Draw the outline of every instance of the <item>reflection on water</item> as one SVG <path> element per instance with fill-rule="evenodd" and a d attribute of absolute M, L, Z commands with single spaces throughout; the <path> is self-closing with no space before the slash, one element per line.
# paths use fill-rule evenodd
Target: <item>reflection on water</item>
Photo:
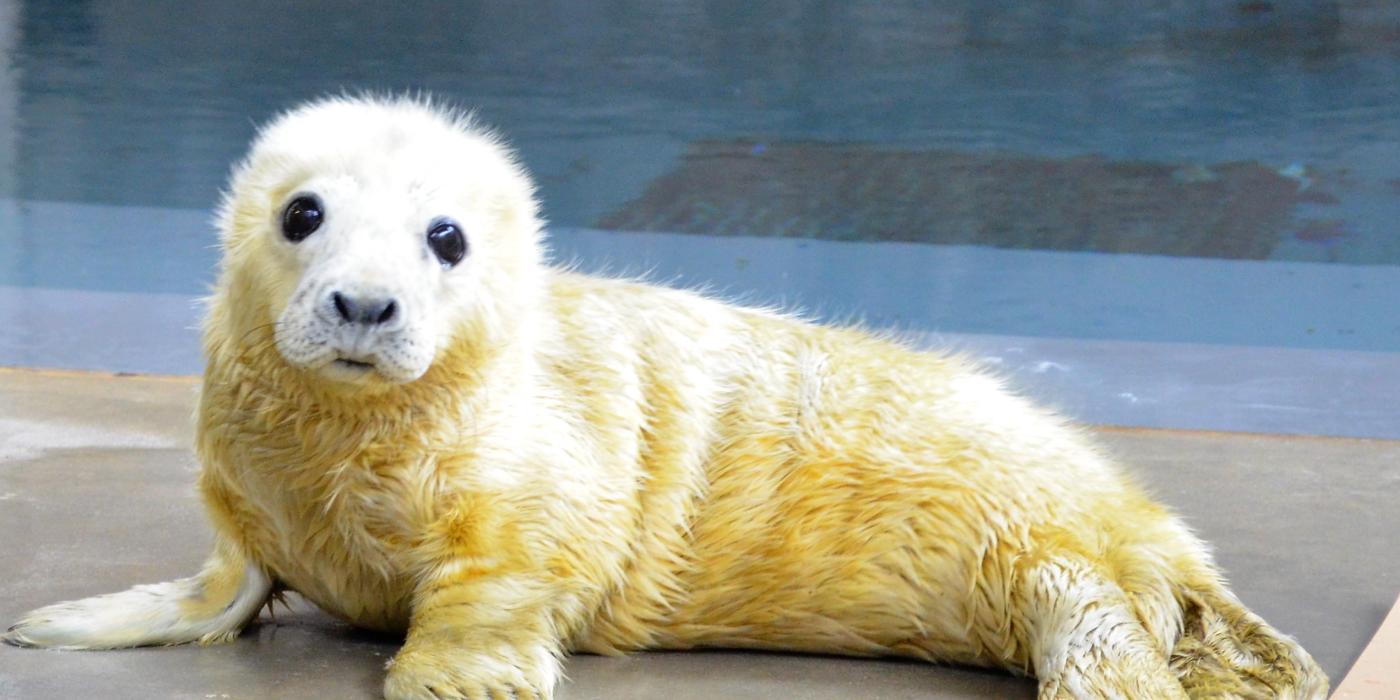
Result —
<path fill-rule="evenodd" d="M 16 190 L 16 167 L 18 156 L 19 79 L 14 60 L 20 44 L 20 8 L 18 0 L 0 0 L 0 197 L 12 197 Z"/>
<path fill-rule="evenodd" d="M 19 98 L 18 73 L 14 62 L 20 43 L 20 8 L 18 0 L 0 0 L 0 282 L 18 278 L 26 261 L 17 254 L 21 231 L 12 198 L 17 190 L 17 167 L 19 156 L 18 140 L 19 134 Z"/>
<path fill-rule="evenodd" d="M 506 133 L 539 179 L 548 217 L 556 226 L 939 243 L 1016 248 L 1400 265 L 1400 64 L 1400 8 L 1377 0 L 1209 0 L 1128 3 L 1088 0 L 1064 3 L 906 2 L 576 2 L 345 6 L 338 2 L 124 2 L 0 0 L 0 194 L 21 200 L 207 209 L 258 122 L 307 97 L 345 89 L 428 90 L 469 106 Z M 95 267 L 129 270 L 110 276 L 43 255 L 45 222 L 25 215 L 23 228 L 0 218 L 0 284 L 41 284 L 140 291 L 184 286 L 143 284 L 138 259 Z M 163 247 L 207 277 L 209 230 L 170 233 L 158 226 L 139 234 L 113 229 L 90 234 L 142 241 L 112 250 L 141 250 L 154 236 L 187 236 Z M 63 231 L 64 249 L 80 249 L 83 231 Z"/>

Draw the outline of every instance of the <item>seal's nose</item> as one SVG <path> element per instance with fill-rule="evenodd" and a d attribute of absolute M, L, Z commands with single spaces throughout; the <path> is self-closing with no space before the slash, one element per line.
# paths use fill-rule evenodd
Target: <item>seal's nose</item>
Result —
<path fill-rule="evenodd" d="M 399 310 L 396 301 L 391 298 L 373 298 L 365 297 L 357 298 L 337 292 L 332 293 L 332 302 L 341 319 L 346 323 L 359 324 L 370 326 L 385 324 L 393 319 Z"/>

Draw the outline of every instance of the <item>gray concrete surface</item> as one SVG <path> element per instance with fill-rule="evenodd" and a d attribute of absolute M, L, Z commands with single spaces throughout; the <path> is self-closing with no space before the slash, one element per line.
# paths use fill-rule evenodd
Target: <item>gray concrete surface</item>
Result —
<path fill-rule="evenodd" d="M 0 621 L 7 622 L 33 606 L 191 574 L 199 564 L 210 537 L 192 490 L 195 466 L 189 447 L 195 382 L 186 378 L 118 378 L 87 374 L 0 370 L 0 572 Z M 1354 661 L 1400 590 L 1400 560 L 1393 556 L 1394 535 L 1400 532 L 1400 443 L 1390 442 L 1111 429 L 1100 431 L 1103 441 L 1162 498 L 1177 507 L 1202 535 L 1212 541 L 1241 598 L 1276 625 L 1300 638 L 1336 682 Z M 107 652 L 57 652 L 0 647 L 0 698 L 375 698 L 396 641 L 354 631 L 295 600 L 292 608 L 262 619 L 234 643 L 214 648 L 185 647 Z M 770 654 L 714 652 L 639 655 L 622 659 L 581 657 L 570 659 L 560 700 L 667 698 L 787 698 L 791 700 L 1033 697 L 1032 683 L 997 673 L 904 662 Z"/>

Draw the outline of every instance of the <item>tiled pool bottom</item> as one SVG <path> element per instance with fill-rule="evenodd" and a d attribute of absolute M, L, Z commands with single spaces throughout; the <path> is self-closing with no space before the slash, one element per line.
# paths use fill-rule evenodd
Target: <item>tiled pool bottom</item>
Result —
<path fill-rule="evenodd" d="M 556 259 L 587 269 L 640 275 L 679 287 L 704 287 L 725 298 L 806 311 L 816 320 L 900 329 L 923 347 L 957 349 L 984 358 L 1020 389 L 1080 420 L 1096 424 L 1400 439 L 1400 321 L 1394 314 L 1393 290 L 1400 289 L 1400 267 L 1250 261 L 1001 249 L 892 242 L 847 242 L 778 238 L 720 237 L 557 228 L 551 232 Z M 0 249 L 11 253 L 0 257 L 0 365 L 161 374 L 196 374 L 201 371 L 198 298 L 209 282 L 218 256 L 206 211 L 12 201 L 0 203 Z M 40 229 L 46 235 L 19 237 L 18 232 Z"/>
<path fill-rule="evenodd" d="M 644 277 L 669 285 L 712 290 L 714 294 L 744 302 L 801 310 L 820 321 L 861 321 L 865 326 L 913 331 L 1388 352 L 1400 352 L 1400 317 L 1394 313 L 1395 290 L 1400 289 L 1400 266 L 1330 264 L 1017 249 L 888 241 L 838 241 L 797 238 L 644 233 L 555 226 L 549 232 L 555 260 L 587 270 Z M 213 283 L 219 244 L 207 210 L 0 199 L 0 286 L 198 297 Z M 99 323 L 116 323 L 145 305 L 137 298 L 114 319 L 85 319 Z"/>

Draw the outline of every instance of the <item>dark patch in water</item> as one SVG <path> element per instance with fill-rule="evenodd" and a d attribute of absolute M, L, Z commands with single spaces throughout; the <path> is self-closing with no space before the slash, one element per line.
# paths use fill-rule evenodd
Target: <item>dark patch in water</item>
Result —
<path fill-rule="evenodd" d="M 1340 201 L 1338 197 L 1329 192 L 1312 188 L 1308 188 L 1298 193 L 1297 198 L 1297 202 L 1304 202 L 1316 204 L 1333 205 L 1338 204 Z"/>
<path fill-rule="evenodd" d="M 1257 162 L 1232 162 L 1209 165 L 1110 160 L 1095 156 L 1058 159 L 1026 155 L 897 150 L 857 144 L 797 143 L 722 141 L 695 142 L 674 170 L 654 180 L 641 196 L 602 217 L 596 224 L 603 228 L 722 235 L 753 235 L 849 240 L 965 244 L 1012 248 L 1152 254 L 1243 259 L 1266 259 L 1287 230 L 1297 202 L 1336 200 L 1325 193 L 1301 194 L 1298 181 Z"/>
<path fill-rule="evenodd" d="M 1315 219 L 1305 221 L 1295 234 L 1295 238 L 1302 241 L 1317 243 L 1330 244 L 1345 238 L 1350 235 L 1345 226 L 1345 222 L 1337 219 Z"/>

